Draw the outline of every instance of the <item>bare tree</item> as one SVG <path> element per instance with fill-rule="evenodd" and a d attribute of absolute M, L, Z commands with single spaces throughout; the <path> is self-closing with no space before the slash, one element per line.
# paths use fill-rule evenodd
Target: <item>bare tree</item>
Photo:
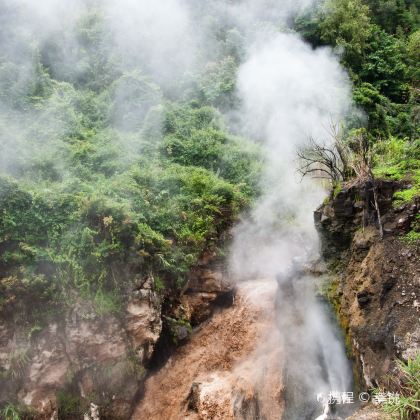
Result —
<path fill-rule="evenodd" d="M 350 150 L 344 141 L 342 133 L 336 124 L 332 123 L 327 131 L 328 135 L 328 141 L 319 142 L 312 137 L 309 137 L 308 143 L 304 146 L 297 150 L 297 154 L 300 160 L 299 172 L 304 176 L 309 175 L 316 178 L 328 179 L 334 184 L 345 181 L 350 177 L 352 172 L 349 164 L 350 154 Z"/>
<path fill-rule="evenodd" d="M 352 138 L 346 141 L 342 130 L 340 130 L 337 124 L 331 123 L 328 132 L 328 140 L 323 142 L 316 141 L 313 137 L 309 137 L 308 142 L 305 146 L 300 148 L 297 152 L 300 162 L 299 171 L 303 177 L 309 175 L 316 178 L 328 179 L 334 185 L 356 178 L 358 183 L 363 183 L 367 186 L 371 183 L 373 190 L 374 206 L 377 214 L 380 236 L 382 240 L 383 236 L 383 229 L 378 201 L 378 191 L 377 184 L 372 169 L 372 152 L 368 141 L 363 130 L 358 130 Z M 366 194 L 366 201 L 368 198 L 368 194 Z"/>
<path fill-rule="evenodd" d="M 372 170 L 373 165 L 372 162 L 372 151 L 369 143 L 363 131 L 359 131 L 356 136 L 353 137 L 353 151 L 351 165 L 357 177 L 359 182 L 364 182 L 365 185 L 372 184 L 374 205 L 377 215 L 380 237 L 382 240 L 383 236 L 383 228 L 378 200 L 378 186 Z M 368 197 L 367 193 L 365 197 Z"/>

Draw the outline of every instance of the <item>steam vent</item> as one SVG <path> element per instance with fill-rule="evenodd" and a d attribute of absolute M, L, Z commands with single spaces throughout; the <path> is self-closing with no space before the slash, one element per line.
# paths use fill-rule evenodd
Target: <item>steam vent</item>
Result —
<path fill-rule="evenodd" d="M 0 420 L 420 420 L 420 3 L 411 0 L 0 0 Z"/>

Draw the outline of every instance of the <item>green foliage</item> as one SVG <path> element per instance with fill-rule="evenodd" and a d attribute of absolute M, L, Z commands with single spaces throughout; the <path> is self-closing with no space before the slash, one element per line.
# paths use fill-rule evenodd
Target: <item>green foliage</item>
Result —
<path fill-rule="evenodd" d="M 43 324 L 44 319 L 67 309 L 69 290 L 91 301 L 98 316 L 119 312 L 134 278 L 139 275 L 154 275 L 156 290 L 164 294 L 164 288 L 176 288 L 183 284 L 189 271 L 205 248 L 217 242 L 222 232 L 235 221 L 238 213 L 256 192 L 259 169 L 259 149 L 244 140 L 230 136 L 223 125 L 221 116 L 213 106 L 233 106 L 235 78 L 240 40 L 235 31 L 222 35 L 220 54 L 194 82 L 199 91 L 195 101 L 185 104 L 169 102 L 157 85 L 137 67 L 123 73 L 119 69 L 110 36 L 104 29 L 104 15 L 93 6 L 77 22 L 76 31 L 66 37 L 59 33 L 53 34 L 38 50 L 30 44 L 25 34 L 19 34 L 10 26 L 11 36 L 25 54 L 22 62 L 12 54 L 0 57 L 0 99 L 8 108 L 0 113 L 0 168 L 5 175 L 0 177 L 0 313 L 27 327 Z M 213 105 L 204 107 L 200 101 Z"/>
<path fill-rule="evenodd" d="M 238 215 L 259 192 L 258 183 L 262 162 L 259 147 L 228 132 L 219 111 L 239 107 L 235 84 L 238 66 L 244 56 L 243 33 L 211 17 L 213 5 L 207 4 L 208 17 L 202 22 L 215 39 L 215 48 L 200 57 L 204 70 L 188 77 L 188 88 L 181 81 L 175 90 L 183 90 L 183 99 L 176 99 L 147 75 L 146 70 L 133 64 L 124 70 L 111 36 L 105 29 L 105 17 L 97 7 L 90 6 L 77 21 L 74 34 L 51 33 L 47 41 L 30 39 L 30 35 L 13 27 L 12 21 L 2 22 L 0 33 L 21 51 L 19 56 L 5 49 L 0 58 L 0 134 L 0 313 L 28 329 L 67 309 L 69 291 L 90 300 L 98 316 L 119 312 L 135 277 L 153 275 L 155 289 L 164 295 L 167 288 L 182 288 L 189 271 L 206 247 L 217 247 L 221 234 L 234 223 Z M 410 1 L 390 0 L 328 0 L 324 7 L 296 19 L 295 28 L 315 45 L 331 45 L 339 51 L 355 85 L 353 98 L 367 113 L 368 130 L 376 152 L 375 173 L 397 179 L 415 178 L 418 169 L 416 148 L 418 109 L 415 84 L 418 79 L 418 36 L 416 7 Z M 201 6 L 195 6 L 194 13 L 203 14 Z"/>
<path fill-rule="evenodd" d="M 419 135 L 419 120 L 418 91 L 417 87 L 419 78 L 419 16 L 417 3 L 410 0 L 327 0 L 312 12 L 308 12 L 296 18 L 294 27 L 314 46 L 331 45 L 341 54 L 341 60 L 348 70 L 354 85 L 353 97 L 356 103 L 366 112 L 369 134 L 372 139 L 386 139 L 389 135 L 416 139 Z"/>
<path fill-rule="evenodd" d="M 370 83 L 382 94 L 396 102 L 401 103 L 408 97 L 408 67 L 406 63 L 406 58 L 405 43 L 401 40 L 389 34 L 378 27 L 373 27 L 368 48 L 368 53 L 362 65 L 359 76 L 363 81 Z"/>
<path fill-rule="evenodd" d="M 418 64 L 420 61 L 420 29 L 411 34 L 408 39 L 407 46 L 407 54 L 411 64 L 412 69 L 412 73 L 411 75 L 414 81 L 419 81 L 420 77 L 420 70 Z"/>
<path fill-rule="evenodd" d="M 372 17 L 375 22 L 382 27 L 389 33 L 396 33 L 400 32 L 404 33 L 408 33 L 417 28 L 419 24 L 419 4 L 414 0 L 366 0 L 367 5 L 370 7 Z"/>
<path fill-rule="evenodd" d="M 220 62 L 213 62 L 208 64 L 199 82 L 199 88 L 205 100 L 217 107 L 226 109 L 230 109 L 235 106 L 237 99 L 235 95 L 237 68 L 237 64 L 234 58 L 229 56 L 223 58 Z"/>
<path fill-rule="evenodd" d="M 338 183 L 334 186 L 333 191 L 333 198 L 336 198 L 338 194 L 342 191 L 342 183 Z"/>
<path fill-rule="evenodd" d="M 260 163 L 258 148 L 241 139 L 230 136 L 224 131 L 220 115 L 214 108 L 193 103 L 184 105 L 166 104 L 161 112 L 162 133 L 156 138 L 144 139 L 142 128 L 131 127 L 132 134 L 109 126 L 114 122 L 105 115 L 108 107 L 99 96 L 89 92 L 80 92 L 67 84 L 59 83 L 45 106 L 69 129 L 62 132 L 49 131 L 42 134 L 52 138 L 62 160 L 57 176 L 25 161 L 18 177 L 0 177 L 0 233 L 2 252 L 0 257 L 1 289 L 0 311 L 13 310 L 21 315 L 20 322 L 35 324 L 60 309 L 65 310 L 65 294 L 69 287 L 91 301 L 98 315 L 118 312 L 135 273 L 147 274 L 152 272 L 163 281 L 158 286 L 178 288 L 184 283 L 187 273 L 206 247 L 216 244 L 222 232 L 233 223 L 239 212 L 256 192 Z M 122 146 L 130 147 L 129 157 L 125 160 L 121 156 Z M 27 305 L 30 299 L 49 308 L 40 313 L 38 305 Z M 151 142 L 157 142 L 157 147 L 151 146 Z"/>
<path fill-rule="evenodd" d="M 372 30 L 370 22 L 369 9 L 361 0 L 327 0 L 325 4 L 325 11 L 320 23 L 320 28 L 321 40 L 331 45 L 344 49 L 343 59 L 346 64 L 353 69 L 358 69 L 363 60 L 363 56 L 367 47 Z"/>
<path fill-rule="evenodd" d="M 162 99 L 159 87 L 138 72 L 133 72 L 124 74 L 111 85 L 111 95 L 113 103 L 111 113 L 111 119 L 114 125 L 118 128 L 125 131 L 136 131 L 140 129 L 150 108 L 159 105 Z"/>
<path fill-rule="evenodd" d="M 322 19 L 322 15 L 316 10 L 310 9 L 296 16 L 293 25 L 293 29 L 299 33 L 302 37 L 314 47 L 318 47 L 324 43 L 321 39 L 321 32 L 320 23 Z"/>
<path fill-rule="evenodd" d="M 261 169 L 261 162 L 259 157 L 258 148 L 254 145 L 242 139 L 231 137 L 223 131 L 220 115 L 210 107 L 196 107 L 192 106 L 174 107 L 167 112 L 164 121 L 165 135 L 162 151 L 167 158 L 174 162 L 188 166 L 200 166 L 210 170 L 226 180 L 236 184 L 243 183 L 247 186 L 246 192 L 251 195 L 257 193 L 257 175 Z"/>
<path fill-rule="evenodd" d="M 108 314 L 114 313 L 118 314 L 121 310 L 121 306 L 118 297 L 108 292 L 105 292 L 101 290 L 98 290 L 95 295 L 93 299 L 93 304 L 96 312 L 101 316 Z"/>
<path fill-rule="evenodd" d="M 420 158 L 420 141 L 418 140 L 412 142 L 392 137 L 385 141 L 379 141 L 375 143 L 373 147 L 374 157 L 374 174 L 379 177 L 387 177 L 396 180 L 401 180 L 405 178 L 411 178 L 415 184 L 419 182 Z"/>
<path fill-rule="evenodd" d="M 82 419 L 84 415 L 88 410 L 88 406 L 86 402 L 77 395 L 72 393 L 68 391 L 59 391 L 56 396 L 57 400 L 58 418 L 65 420 L 76 419 Z"/>
<path fill-rule="evenodd" d="M 163 292 L 165 288 L 165 284 L 163 280 L 159 276 L 155 276 L 153 279 L 153 284 L 154 290 L 158 293 L 159 293 Z"/>
<path fill-rule="evenodd" d="M 77 23 L 74 32 L 66 36 L 62 33 L 53 33 L 43 45 L 41 53 L 42 59 L 54 79 L 71 83 L 83 88 L 99 92 L 108 87 L 120 74 L 116 63 L 117 59 L 113 54 L 113 45 L 110 34 L 104 29 L 104 14 L 97 8 L 91 7 L 86 13 L 82 14 Z"/>
<path fill-rule="evenodd" d="M 406 203 L 411 201 L 416 197 L 420 195 L 420 190 L 419 185 L 415 185 L 414 187 L 401 191 L 396 192 L 394 195 L 394 204 L 395 206 L 399 206 Z"/>
<path fill-rule="evenodd" d="M 25 420 L 34 419 L 36 416 L 35 412 L 31 408 L 26 406 L 22 404 L 17 404 L 10 402 L 8 402 L 0 408 L 0 418 L 3 420 Z"/>
<path fill-rule="evenodd" d="M 9 403 L 0 411 L 2 416 L 5 420 L 21 420 L 19 409 L 13 404 Z"/>
<path fill-rule="evenodd" d="M 420 242 L 420 231 L 416 231 L 412 230 L 402 237 L 402 238 L 404 241 L 410 244 L 415 244 Z"/>
<path fill-rule="evenodd" d="M 398 396 L 397 398 L 390 398 L 381 406 L 384 411 L 402 420 L 416 419 L 420 412 L 420 353 L 413 359 L 409 359 L 406 363 L 402 361 L 397 361 L 398 373 L 396 376 L 391 378 L 392 385 L 393 385 Z M 384 392 L 381 389 L 375 389 L 374 393 Z"/>
<path fill-rule="evenodd" d="M 420 214 L 417 214 L 415 218 L 411 223 L 411 230 L 407 233 L 400 238 L 407 243 L 413 245 L 420 244 Z M 420 181 L 417 186 L 418 188 L 418 195 L 420 195 Z M 420 175 L 419 178 L 420 180 Z"/>

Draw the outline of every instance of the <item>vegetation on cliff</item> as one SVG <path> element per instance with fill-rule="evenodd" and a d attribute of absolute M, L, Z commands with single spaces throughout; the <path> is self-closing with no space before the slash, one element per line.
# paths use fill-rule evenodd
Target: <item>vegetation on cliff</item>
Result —
<path fill-rule="evenodd" d="M 398 362 L 398 368 L 397 375 L 393 378 L 391 378 L 391 386 L 398 398 L 391 398 L 385 402 L 383 407 L 384 411 L 396 417 L 397 415 L 402 420 L 417 419 L 420 413 L 419 405 L 420 401 L 420 352 L 414 360 L 409 359 L 407 362 Z M 376 388 L 375 393 L 379 401 L 384 392 L 384 391 Z"/>
<path fill-rule="evenodd" d="M 325 231 L 336 236 L 332 243 L 343 243 L 348 257 L 354 258 L 346 269 L 340 269 L 340 279 L 347 273 L 348 277 L 344 281 L 337 278 L 328 290 L 328 295 L 334 306 L 345 331 L 348 348 L 353 340 L 358 343 L 353 350 L 363 353 L 364 365 L 375 366 L 375 361 L 368 361 L 369 344 L 363 342 L 363 329 L 349 328 L 352 317 L 357 318 L 352 309 L 341 307 L 356 300 L 355 308 L 360 307 L 364 317 L 375 317 L 375 310 L 370 300 L 377 297 L 366 292 L 367 285 L 360 280 L 349 298 L 344 291 L 358 275 L 357 267 L 361 260 L 370 269 L 369 278 L 373 277 L 372 266 L 358 254 L 359 250 L 370 249 L 369 230 L 363 233 L 367 222 L 365 215 L 375 208 L 375 216 L 368 222 L 382 230 L 380 207 L 382 212 L 382 222 L 387 223 L 386 232 L 390 237 L 399 236 L 404 242 L 395 241 L 395 250 L 407 247 L 416 255 L 420 241 L 420 227 L 418 211 L 418 202 L 420 194 L 419 85 L 420 33 L 418 4 L 413 1 L 332 0 L 324 2 L 314 11 L 297 19 L 295 25 L 313 46 L 332 45 L 340 52 L 342 63 L 348 71 L 353 83 L 353 100 L 365 112 L 362 116 L 355 113 L 347 123 L 347 129 L 332 131 L 333 145 L 326 153 L 321 139 L 313 139 L 309 148 L 300 152 L 304 159 L 303 172 L 319 167 L 325 169 L 333 183 L 329 200 L 332 206 L 337 205 L 335 216 L 325 211 Z M 399 394 L 398 398 L 380 406 L 395 418 L 418 418 L 420 411 L 419 403 L 418 358 L 404 357 L 405 361 L 398 361 L 403 356 L 392 345 L 387 347 L 386 356 L 397 360 L 397 367 L 389 379 L 390 383 L 381 387 Z M 397 284 L 397 290 L 403 282 L 402 275 L 391 281 L 385 280 L 385 272 L 396 269 L 393 262 L 389 261 L 381 274 L 382 300 L 378 313 L 384 309 L 384 295 Z M 414 332 L 417 318 L 415 314 L 416 302 L 407 311 L 406 328 Z M 344 224 L 352 219 L 356 229 L 347 239 L 349 225 Z M 377 204 L 378 186 L 387 203 Z M 395 189 L 388 195 L 384 183 L 395 184 Z M 373 325 L 375 335 L 380 324 L 368 320 L 367 325 Z M 362 217 L 356 217 L 358 205 L 365 209 Z M 384 322 L 389 326 L 393 315 L 391 311 Z M 344 208 L 347 197 L 354 209 Z M 351 192 L 352 188 L 360 188 L 354 197 Z M 384 377 L 378 374 L 377 381 L 385 381 Z M 412 317 L 414 324 L 407 323 L 408 317 Z M 391 300 L 391 304 L 398 306 L 400 302 Z M 360 172 L 360 162 L 366 170 Z M 316 160 L 315 166 L 307 165 Z M 359 366 L 361 371 L 369 368 Z M 391 210 L 387 209 L 392 199 Z M 330 253 L 338 252 L 330 248 Z M 384 392 L 377 388 L 376 393 Z M 410 280 L 416 276 L 411 274 Z"/>
<path fill-rule="evenodd" d="M 138 70 L 128 72 L 113 61 L 99 11 L 93 9 L 80 18 L 76 35 L 80 40 L 75 70 L 67 68 L 64 75 L 60 70 L 61 58 L 53 44 L 60 46 L 60 38 L 53 38 L 43 47 L 30 46 L 17 29 L 5 27 L 14 43 L 21 43 L 35 62 L 35 73 L 25 80 L 15 80 L 18 57 L 6 54 L 1 57 L 0 67 L 1 79 L 0 94 L 3 106 L 1 117 L 2 176 L 0 180 L 0 225 L 1 255 L 0 312 L 2 317 L 11 318 L 30 329 L 44 318 L 63 310 L 71 301 L 68 296 L 69 288 L 92 300 L 99 313 L 118 310 L 134 276 L 154 275 L 156 289 L 181 289 L 187 273 L 205 249 L 214 245 L 256 193 L 260 161 L 258 147 L 227 132 L 219 112 L 210 102 L 225 102 L 233 89 L 220 84 L 217 75 L 207 81 L 205 92 L 198 88 L 184 100 L 172 101 L 159 86 Z M 212 101 L 206 99 L 208 89 L 212 92 Z M 85 69 L 80 75 L 77 66 Z"/>
<path fill-rule="evenodd" d="M 418 87 L 419 77 L 418 63 L 420 46 L 419 27 L 419 12 L 417 2 L 409 0 L 376 1 L 366 0 L 336 0 L 323 3 L 308 16 L 300 17 L 296 22 L 297 27 L 308 41 L 315 46 L 324 45 L 334 45 L 341 54 L 341 61 L 348 70 L 354 85 L 353 96 L 356 103 L 367 113 L 367 129 L 372 141 L 385 141 L 393 136 L 411 141 L 418 139 L 419 131 Z"/>
<path fill-rule="evenodd" d="M 235 113 L 241 105 L 235 87 L 237 71 L 245 55 L 243 30 L 211 15 L 211 2 L 197 2 L 191 12 L 212 41 L 211 46 L 199 44 L 200 56 L 193 59 L 199 63 L 191 73 L 179 75 L 174 65 L 169 84 L 161 65 L 157 73 L 148 50 L 135 49 L 135 58 L 126 56 L 110 33 L 105 14 L 93 1 L 78 18 L 71 33 L 62 33 L 58 29 L 33 39 L 40 29 L 22 30 L 29 21 L 12 2 L 0 2 L 0 84 L 0 318 L 24 331 L 30 342 L 50 320 L 60 316 L 80 298 L 90 301 L 99 317 L 111 313 L 119 316 L 138 277 L 153 279 L 155 291 L 163 295 L 177 294 L 184 288 L 188 273 L 206 249 L 218 247 L 221 238 L 259 193 L 259 179 L 263 158 L 259 145 L 234 134 Z M 405 181 L 406 188 L 394 195 L 395 207 L 409 202 L 420 194 L 419 106 L 418 101 L 420 35 L 418 4 L 410 0 L 325 0 L 310 11 L 293 16 L 293 29 L 314 47 L 331 46 L 337 52 L 353 83 L 353 101 L 364 113 L 355 112 L 344 122 L 343 139 L 350 154 L 358 152 L 356 138 L 367 144 L 375 176 Z M 419 241 L 420 222 L 415 222 L 406 237 L 409 242 Z M 340 192 L 339 180 L 355 175 L 345 170 L 334 186 L 334 195 Z M 13 406 L 7 405 L 3 414 L 5 418 L 15 418 Z M 0 371 L 0 384 L 8 380 L 13 371 Z M 165 58 L 164 66 L 171 67 L 169 53 Z M 208 12 L 211 18 L 202 18 L 203 11 Z"/>
<path fill-rule="evenodd" d="M 242 53 L 240 36 L 215 25 L 218 36 L 217 49 L 203 72 L 193 76 L 182 100 L 164 85 L 160 86 L 140 68 L 126 68 L 120 65 L 99 9 L 92 7 L 77 23 L 78 50 L 72 51 L 73 67 L 63 66 L 61 49 L 66 46 L 59 33 L 42 43 L 30 43 L 28 35 L 12 27 L 13 21 L 3 23 L 2 36 L 14 47 L 3 51 L 0 64 L 2 175 L 0 182 L 1 289 L 0 310 L 13 314 L 24 297 L 45 303 L 51 310 L 60 306 L 68 283 L 96 301 L 100 311 L 117 309 L 132 273 L 154 272 L 160 287 L 182 286 L 186 274 L 201 252 L 219 237 L 256 193 L 260 159 L 257 147 L 227 133 L 218 110 L 236 107 L 235 74 Z M 394 196 L 397 203 L 409 200 L 419 193 L 418 82 L 419 14 L 415 1 L 336 0 L 322 3 L 310 13 L 295 16 L 295 29 L 315 46 L 330 45 L 337 48 L 354 84 L 354 101 L 366 112 L 366 128 L 363 134 L 372 146 L 376 175 L 402 179 L 408 176 L 412 182 L 410 188 Z M 23 305 L 23 318 L 36 319 L 36 307 Z M 24 79 L 17 70 L 21 65 L 28 66 Z M 2 6 L 4 16 L 11 11 Z M 21 56 L 13 56 L 18 46 Z"/>
<path fill-rule="evenodd" d="M 341 55 L 341 62 L 348 71 L 353 83 L 353 100 L 364 114 L 353 113 L 343 128 L 334 125 L 329 134 L 334 145 L 327 150 L 321 139 L 312 139 L 308 149 L 304 149 L 300 154 L 304 159 L 303 173 L 309 173 L 319 168 L 333 181 L 333 195 L 341 188 L 340 183 L 359 177 L 365 180 L 378 178 L 402 181 L 403 189 L 394 194 L 394 203 L 396 207 L 412 201 L 420 195 L 420 126 L 419 84 L 420 16 L 417 3 L 412 1 L 389 1 L 336 0 L 323 2 L 313 11 L 296 19 L 295 26 L 313 46 L 332 45 Z M 420 233 L 418 224 L 414 223 L 407 237 L 409 242 L 417 242 Z"/>

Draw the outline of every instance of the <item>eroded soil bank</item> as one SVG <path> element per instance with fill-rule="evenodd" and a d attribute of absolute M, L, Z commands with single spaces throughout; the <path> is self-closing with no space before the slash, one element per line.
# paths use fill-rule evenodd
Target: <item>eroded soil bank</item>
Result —
<path fill-rule="evenodd" d="M 217 312 L 192 335 L 191 340 L 177 351 L 158 372 L 148 378 L 145 384 L 144 394 L 133 415 L 132 420 L 155 419 L 246 419 L 265 418 L 274 420 L 281 419 L 283 410 L 282 361 L 280 340 L 275 323 L 275 312 L 276 280 L 256 280 L 239 284 L 236 296 L 232 306 Z"/>

